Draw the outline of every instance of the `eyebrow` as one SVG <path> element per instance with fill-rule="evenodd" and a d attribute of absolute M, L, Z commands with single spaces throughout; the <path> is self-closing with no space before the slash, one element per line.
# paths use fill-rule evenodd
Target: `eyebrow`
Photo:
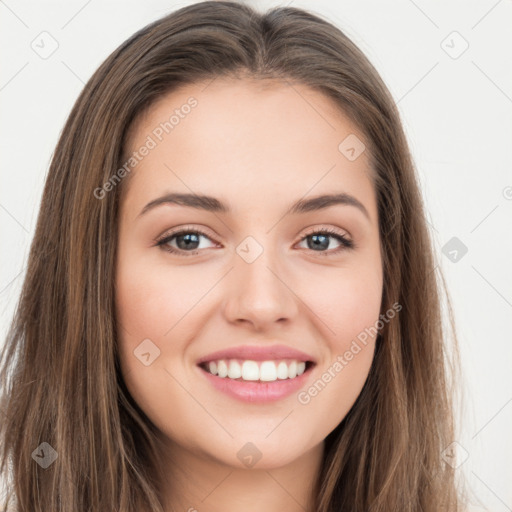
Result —
<path fill-rule="evenodd" d="M 229 213 L 230 209 L 226 204 L 211 196 L 183 193 L 170 193 L 151 201 L 143 208 L 138 217 L 159 206 L 167 204 L 173 204 L 219 213 Z M 370 220 L 369 213 L 363 204 L 353 196 L 346 193 L 339 193 L 335 194 L 326 194 L 320 195 L 307 199 L 301 199 L 294 203 L 285 214 L 301 214 L 309 212 L 321 210 L 336 205 L 344 205 L 356 207 Z"/>

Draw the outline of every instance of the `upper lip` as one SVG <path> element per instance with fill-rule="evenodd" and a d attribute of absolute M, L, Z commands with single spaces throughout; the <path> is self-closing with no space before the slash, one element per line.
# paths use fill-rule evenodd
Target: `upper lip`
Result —
<path fill-rule="evenodd" d="M 270 360 L 293 359 L 306 362 L 308 361 L 315 362 L 314 358 L 306 353 L 284 345 L 261 346 L 249 345 L 244 345 L 220 350 L 209 354 L 199 359 L 196 364 L 223 359 L 236 359 L 262 361 Z"/>

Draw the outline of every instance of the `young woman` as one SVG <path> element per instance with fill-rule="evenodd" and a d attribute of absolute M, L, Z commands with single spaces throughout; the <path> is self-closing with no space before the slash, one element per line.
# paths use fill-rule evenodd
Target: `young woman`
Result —
<path fill-rule="evenodd" d="M 98 69 L 79 96 L 61 135 L 48 174 L 22 294 L 2 355 L 2 467 L 19 511 L 278 511 L 455 511 L 461 508 L 453 469 L 442 456 L 454 439 L 451 381 L 454 369 L 447 355 L 447 333 L 441 321 L 441 289 L 415 171 L 393 99 L 367 58 L 340 30 L 318 16 L 296 8 L 276 8 L 263 15 L 245 5 L 227 2 L 204 2 L 185 7 L 145 27 L 120 46 Z"/>

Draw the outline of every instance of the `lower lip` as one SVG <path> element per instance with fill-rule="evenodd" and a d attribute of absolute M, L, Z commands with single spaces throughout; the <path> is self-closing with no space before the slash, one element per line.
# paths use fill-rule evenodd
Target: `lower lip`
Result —
<path fill-rule="evenodd" d="M 216 389 L 232 397 L 245 402 L 259 403 L 263 403 L 275 401 L 282 399 L 298 391 L 305 383 L 314 366 L 314 365 L 309 366 L 303 374 L 292 379 L 286 379 L 269 382 L 249 381 L 239 381 L 231 379 L 227 377 L 223 378 L 217 376 L 210 373 L 198 366 L 199 370 Z"/>

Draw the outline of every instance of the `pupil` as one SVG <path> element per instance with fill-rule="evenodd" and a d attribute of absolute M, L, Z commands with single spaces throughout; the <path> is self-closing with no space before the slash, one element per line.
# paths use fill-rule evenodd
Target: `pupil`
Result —
<path fill-rule="evenodd" d="M 196 246 L 192 247 L 193 244 L 198 244 L 199 242 L 197 234 L 191 233 L 192 234 L 179 235 L 176 239 L 176 241 L 178 248 L 182 249 L 193 248 L 193 249 L 197 248 Z M 180 244 L 180 240 L 182 240 L 186 243 Z M 191 238 L 195 238 L 192 241 Z"/>
<path fill-rule="evenodd" d="M 312 244 L 311 245 L 308 241 L 308 247 L 311 249 L 323 248 L 327 249 L 329 244 L 328 236 L 320 234 L 315 234 L 317 235 L 312 235 L 310 238 L 314 240 Z M 323 239 L 320 242 L 319 239 Z"/>

